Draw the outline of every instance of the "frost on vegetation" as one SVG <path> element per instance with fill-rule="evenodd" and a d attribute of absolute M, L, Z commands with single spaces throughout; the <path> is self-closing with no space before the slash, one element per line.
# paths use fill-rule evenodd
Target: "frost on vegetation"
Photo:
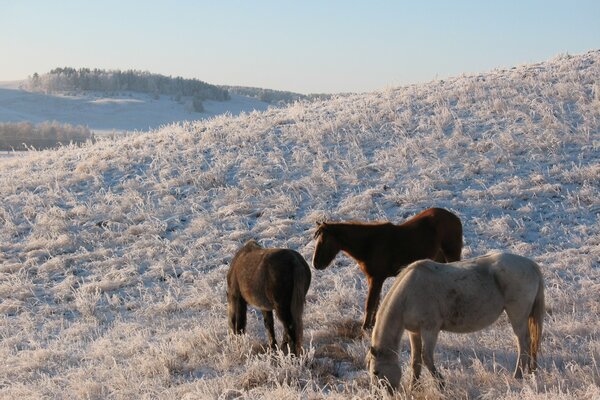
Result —
<path fill-rule="evenodd" d="M 0 338 L 0 354 L 7 366 L 0 373 L 2 397 L 165 398 L 381 398 L 385 389 L 371 385 L 362 362 L 370 341 L 359 329 L 367 283 L 354 262 L 341 254 L 327 270 L 314 271 L 304 319 L 306 356 L 296 360 L 262 348 L 266 340 L 260 311 L 249 309 L 247 334 L 236 338 L 227 334 L 225 278 L 232 255 L 243 242 L 253 237 L 266 246 L 293 248 L 310 260 L 315 222 L 326 220 L 387 220 L 398 223 L 429 206 L 446 207 L 460 216 L 464 226 L 464 256 L 472 257 L 494 250 L 512 251 L 535 259 L 542 266 L 547 288 L 547 313 L 539 376 L 518 382 L 509 377 L 515 358 L 514 339 L 505 320 L 473 336 L 442 334 L 435 356 L 448 384 L 443 396 L 427 373 L 418 392 L 408 392 L 408 347 L 405 341 L 399 351 L 405 378 L 402 396 L 421 398 L 592 398 L 600 396 L 598 301 L 600 271 L 600 51 L 577 56 L 561 57 L 544 63 L 365 94 L 333 97 L 326 101 L 298 102 L 286 108 L 170 125 L 149 134 L 135 134 L 0 161 Z M 281 339 L 281 328 L 276 321 L 276 336 Z"/>

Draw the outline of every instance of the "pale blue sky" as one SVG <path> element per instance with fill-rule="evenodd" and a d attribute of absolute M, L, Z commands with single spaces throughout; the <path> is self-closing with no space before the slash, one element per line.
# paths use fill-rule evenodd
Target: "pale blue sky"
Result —
<path fill-rule="evenodd" d="M 311 1 L 232 1 L 222 0 L 202 1 L 152 0 L 138 1 L 0 0 L 0 81 L 24 79 L 35 72 L 44 73 L 57 66 L 147 70 L 151 72 L 197 79 L 216 84 L 252 86 L 308 93 L 325 92 L 367 91 L 546 60 L 562 53 L 577 54 L 600 48 L 600 0 L 442 1 Z"/>

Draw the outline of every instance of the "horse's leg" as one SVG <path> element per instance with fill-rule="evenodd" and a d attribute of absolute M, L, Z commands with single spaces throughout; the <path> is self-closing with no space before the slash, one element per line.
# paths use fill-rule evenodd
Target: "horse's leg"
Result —
<path fill-rule="evenodd" d="M 423 362 L 429 370 L 432 375 L 437 381 L 439 386 L 442 388 L 445 386 L 444 379 L 441 373 L 435 368 L 434 363 L 434 351 L 437 341 L 439 330 L 421 330 L 421 338 L 423 343 L 422 350 L 422 354 Z"/>
<path fill-rule="evenodd" d="M 229 299 L 228 312 L 229 310 L 229 321 L 230 329 L 236 334 L 241 334 L 244 332 L 246 325 L 246 320 L 247 304 L 241 295 L 232 295 Z"/>
<path fill-rule="evenodd" d="M 283 325 L 284 331 L 281 348 L 286 354 L 289 351 L 296 353 L 296 328 L 292 316 L 289 304 L 287 307 L 276 307 L 277 316 L 281 321 Z"/>
<path fill-rule="evenodd" d="M 420 376 L 422 365 L 422 342 L 421 338 L 420 333 L 416 332 L 409 332 L 409 336 L 411 349 L 411 364 L 413 371 L 412 381 L 411 384 L 411 388 L 414 388 Z"/>
<path fill-rule="evenodd" d="M 376 278 L 371 276 L 367 276 L 369 288 L 365 307 L 366 309 L 365 314 L 365 318 L 362 326 L 363 330 L 367 330 L 372 328 L 375 322 L 376 313 L 378 308 L 383 283 L 385 278 Z"/>
<path fill-rule="evenodd" d="M 526 369 L 530 364 L 530 356 L 529 352 L 530 346 L 530 339 L 528 323 L 528 312 L 524 312 L 511 305 L 506 305 L 506 312 L 517 340 L 517 348 L 518 358 L 513 376 L 517 379 L 521 379 Z"/>
<path fill-rule="evenodd" d="M 276 348 L 277 344 L 275 336 L 274 325 L 273 311 L 272 310 L 268 311 L 262 311 L 264 323 L 268 335 L 269 341 L 269 345 L 272 349 Z"/>

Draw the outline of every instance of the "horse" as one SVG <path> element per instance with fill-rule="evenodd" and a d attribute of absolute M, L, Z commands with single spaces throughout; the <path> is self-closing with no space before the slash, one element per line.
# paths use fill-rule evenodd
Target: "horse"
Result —
<path fill-rule="evenodd" d="M 544 282 L 539 266 L 528 258 L 508 253 L 494 253 L 477 258 L 446 264 L 442 264 L 429 260 L 421 260 L 410 265 L 398 276 L 383 302 L 372 333 L 371 346 L 366 357 L 367 368 L 372 378 L 382 379 L 390 391 L 398 388 L 402 372 L 398 361 L 398 348 L 404 329 L 409 332 L 413 374 L 411 386 L 417 383 L 423 362 L 435 378 L 440 387 L 444 386 L 443 377 L 434 365 L 433 354 L 439 332 L 469 333 L 483 329 L 497 320 L 501 313 L 505 310 L 517 340 L 518 358 L 513 376 L 519 380 L 526 371 L 534 372 L 537 367 L 537 358 L 542 334 L 544 311 Z"/>
<path fill-rule="evenodd" d="M 372 328 L 379 303 L 382 286 L 386 278 L 397 275 L 402 268 L 414 261 L 427 258 L 442 262 L 451 262 L 460 260 L 463 243 L 462 236 L 463 231 L 460 219 L 452 212 L 439 208 L 428 208 L 400 225 L 389 223 L 334 223 L 328 222 L 318 223 L 314 236 L 316 243 L 312 262 L 315 269 L 322 270 L 330 264 L 340 250 L 357 261 L 360 268 L 367 277 L 368 285 L 368 293 L 365 306 L 365 315 L 362 329 L 367 330 Z"/>
<path fill-rule="evenodd" d="M 302 319 L 306 296 L 311 280 L 311 271 L 305 259 L 296 251 L 289 249 L 263 248 L 254 240 L 250 240 L 241 247 L 235 255 L 231 263 L 227 276 L 228 319 L 230 331 L 236 334 L 245 333 L 247 306 L 249 304 L 261 310 L 263 315 L 264 323 L 268 335 L 270 347 L 274 349 L 277 345 L 274 329 L 273 309 L 283 325 L 284 331 L 281 349 L 285 352 L 290 351 L 298 356 L 302 349 L 303 323 Z"/>

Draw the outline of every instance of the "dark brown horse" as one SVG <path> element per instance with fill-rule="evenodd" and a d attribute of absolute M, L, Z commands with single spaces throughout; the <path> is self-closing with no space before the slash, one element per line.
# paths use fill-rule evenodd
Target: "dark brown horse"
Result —
<path fill-rule="evenodd" d="M 306 295 L 311 281 L 311 274 L 309 266 L 301 255 L 294 250 L 286 249 L 263 249 L 255 240 L 250 240 L 238 251 L 232 261 L 227 276 L 228 288 L 227 292 L 229 328 L 233 333 L 240 334 L 244 332 L 246 324 L 247 303 L 262 310 L 264 322 L 269 338 L 269 344 L 274 349 L 277 345 L 274 329 L 273 309 L 283 324 L 284 334 L 281 348 L 285 351 L 291 350 L 294 354 L 298 355 L 302 348 L 302 339 L 303 327 L 302 318 Z"/>
<path fill-rule="evenodd" d="M 431 208 L 425 210 L 402 224 L 396 225 L 389 223 L 320 223 L 315 233 L 316 244 L 313 259 L 313 266 L 319 270 L 326 268 L 341 250 L 356 260 L 367 279 L 369 288 L 365 307 L 366 311 L 362 329 L 369 329 L 373 326 L 383 283 L 386 278 L 394 276 L 405 266 L 420 259 L 430 259 L 440 262 L 451 262 L 460 260 L 463 243 L 461 220 L 454 214 L 442 208 Z"/>

